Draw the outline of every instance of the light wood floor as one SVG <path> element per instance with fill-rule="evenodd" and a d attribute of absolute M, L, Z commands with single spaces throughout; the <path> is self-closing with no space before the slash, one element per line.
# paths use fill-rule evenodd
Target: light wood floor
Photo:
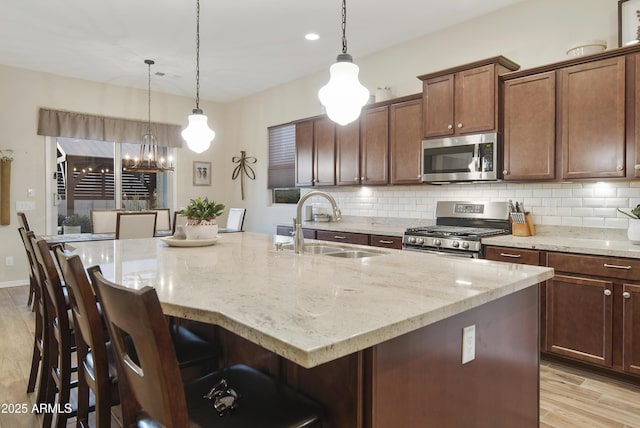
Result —
<path fill-rule="evenodd" d="M 601 427 L 640 428 L 640 387 L 619 382 L 555 364 L 543 362 L 541 366 L 541 378 L 540 427 L 568 427 L 591 428 Z M 28 287 L 0 288 L 0 407 L 0 428 L 34 428 L 41 425 L 41 418 L 31 413 L 32 394 L 26 394 L 26 382 L 29 373 L 33 336 L 33 315 L 26 307 Z M 7 412 L 9 404 L 27 404 L 29 411 L 25 414 Z M 69 426 L 73 426 L 74 421 L 70 421 Z"/>

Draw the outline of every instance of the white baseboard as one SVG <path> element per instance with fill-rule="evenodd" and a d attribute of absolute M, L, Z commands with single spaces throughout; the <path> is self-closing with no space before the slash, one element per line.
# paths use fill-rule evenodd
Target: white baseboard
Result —
<path fill-rule="evenodd" d="M 29 285 L 29 281 L 27 280 L 16 280 L 18 281 L 14 281 L 0 282 L 0 288 L 7 288 L 21 286 L 25 286 Z"/>

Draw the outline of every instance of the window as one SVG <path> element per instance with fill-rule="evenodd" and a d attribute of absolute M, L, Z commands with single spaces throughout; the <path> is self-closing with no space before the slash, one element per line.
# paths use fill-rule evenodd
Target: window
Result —
<path fill-rule="evenodd" d="M 295 124 L 287 124 L 285 125 L 280 125 L 268 128 L 269 136 L 269 154 L 268 177 L 268 188 L 272 189 L 277 188 L 295 187 Z"/>

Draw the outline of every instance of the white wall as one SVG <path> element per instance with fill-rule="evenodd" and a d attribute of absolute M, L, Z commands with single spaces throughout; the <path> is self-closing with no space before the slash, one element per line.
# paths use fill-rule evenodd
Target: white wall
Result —
<path fill-rule="evenodd" d="M 394 97 L 421 92 L 421 83 L 416 76 L 502 54 L 519 64 L 525 69 L 566 59 L 566 49 L 577 42 L 595 39 L 605 39 L 610 47 L 617 47 L 617 2 L 608 0 L 533 0 L 524 2 L 480 18 L 388 49 L 364 58 L 358 57 L 358 52 L 350 52 L 359 66 L 361 81 L 374 93 L 377 87 L 390 86 Z M 234 141 L 242 141 L 241 147 L 258 159 L 256 180 L 248 184 L 248 198 L 242 203 L 235 189 L 230 201 L 248 208 L 245 229 L 271 233 L 277 223 L 290 222 L 295 213 L 292 206 L 271 205 L 269 195 L 265 192 L 267 179 L 267 127 L 323 113 L 322 107 L 317 100 L 317 90 L 328 81 L 328 63 L 327 70 L 263 92 L 226 106 L 225 127 Z M 467 199 L 484 195 L 485 187 L 476 185 L 435 187 L 424 185 L 402 190 L 394 186 L 370 188 L 375 201 L 395 200 L 397 193 L 407 192 L 413 197 L 428 201 L 425 206 L 426 213 L 413 210 L 409 216 L 401 215 L 403 202 L 397 209 L 386 203 L 384 209 L 358 209 L 360 189 L 328 189 L 344 207 L 343 212 L 358 215 L 377 215 L 401 217 L 418 216 L 428 218 L 433 214 L 429 207 L 438 199 L 448 199 L 452 194 Z M 586 226 L 604 225 L 611 227 L 625 227 L 625 223 L 609 210 L 606 217 L 587 210 L 556 210 L 554 216 L 541 218 L 551 211 L 538 205 L 537 213 L 542 221 L 552 224 L 580 223 Z M 522 189 L 533 194 L 544 194 L 551 185 L 495 185 L 487 198 L 515 198 Z M 618 199 L 614 202 L 623 206 L 640 198 L 640 189 L 625 184 L 620 192 L 631 194 L 631 199 Z"/>
<path fill-rule="evenodd" d="M 617 45 L 617 2 L 610 0 L 529 0 L 458 26 L 402 44 L 367 57 L 359 57 L 357 52 L 350 52 L 361 69 L 361 80 L 373 93 L 376 87 L 390 86 L 395 97 L 421 92 L 421 85 L 416 76 L 476 60 L 501 54 L 527 68 L 565 59 L 565 50 L 574 43 L 592 39 L 605 39 L 611 48 Z M 198 157 L 185 149 L 179 150 L 176 174 L 178 181 L 178 206 L 186 204 L 188 199 L 199 195 L 208 196 L 231 207 L 247 207 L 245 230 L 273 233 L 275 223 L 290 222 L 294 212 L 293 206 L 272 206 L 267 189 L 267 127 L 323 113 L 316 91 L 328 80 L 328 63 L 327 70 L 254 95 L 225 106 L 202 102 L 203 107 L 217 133 L 213 148 Z M 38 107 L 43 107 L 144 120 L 146 116 L 146 91 L 100 84 L 0 66 L 0 149 L 14 149 L 14 156 L 11 191 L 12 225 L 0 227 L 0 285 L 24 283 L 27 276 L 26 258 L 16 228 L 15 201 L 29 200 L 26 190 L 35 188 L 36 211 L 27 212 L 37 233 L 44 231 L 44 138 L 36 135 Z M 194 103 L 193 98 L 153 94 L 152 120 L 184 125 Z M 373 189 L 376 198 L 393 198 L 396 192 L 408 191 L 413 196 L 430 201 L 459 194 L 456 186 L 438 188 L 436 195 L 431 186 L 417 186 L 402 190 L 392 186 Z M 240 182 L 230 180 L 234 165 L 230 159 L 241 151 L 257 158 L 255 181 L 246 180 L 245 201 L 240 198 Z M 195 187 L 191 186 L 191 164 L 193 160 L 213 161 L 212 187 Z M 349 198 L 361 189 L 352 189 L 334 191 L 350 213 L 358 210 Z M 489 197 L 516 198 L 521 188 L 496 189 Z M 626 204 L 640 197 L 637 187 L 631 185 L 618 191 L 628 193 Z M 566 223 L 564 217 L 581 217 L 588 212 L 575 210 L 560 216 L 560 223 Z M 470 196 L 483 195 L 483 187 L 464 187 L 463 197 L 469 189 Z M 535 193 L 548 187 L 538 185 L 523 185 L 525 190 Z M 14 267 L 4 267 L 6 255 L 15 256 Z M 392 209 L 379 211 L 391 216 L 399 216 L 400 209 Z M 605 225 L 624 227 L 622 223 L 605 222 Z M 582 220 L 584 226 L 595 222 Z M 260 73 L 259 63 L 255 72 Z"/>

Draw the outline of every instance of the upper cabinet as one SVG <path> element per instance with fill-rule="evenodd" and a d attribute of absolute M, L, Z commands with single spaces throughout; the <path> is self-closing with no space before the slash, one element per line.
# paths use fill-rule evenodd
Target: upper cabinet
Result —
<path fill-rule="evenodd" d="M 545 180 L 554 179 L 556 166 L 555 158 L 556 118 L 556 73 L 552 71 L 505 81 L 503 93 L 504 125 L 503 134 L 503 152 L 504 156 L 503 173 L 503 180 Z"/>
<path fill-rule="evenodd" d="M 564 179 L 625 177 L 625 57 L 621 56 L 586 63 L 560 69 L 558 75 L 560 84 L 561 134 L 561 142 L 563 162 L 562 173 Z"/>
<path fill-rule="evenodd" d="M 492 131 L 497 129 L 498 117 L 498 76 L 509 71 L 517 70 L 519 66 L 506 58 L 499 56 L 435 73 L 419 76 L 423 83 L 423 138 L 430 138 Z"/>
<path fill-rule="evenodd" d="M 391 104 L 389 108 L 390 180 L 391 184 L 421 184 L 421 163 L 422 159 L 421 152 L 422 128 L 421 124 L 422 112 L 422 98 Z"/>
<path fill-rule="evenodd" d="M 326 117 L 304 120 L 296 122 L 296 166 L 295 170 L 296 186 L 328 186 L 335 185 L 335 124 Z"/>
<path fill-rule="evenodd" d="M 388 168 L 389 135 L 388 105 L 384 105 L 367 109 L 363 109 L 360 120 L 361 159 L 360 168 L 361 175 L 360 180 L 361 184 L 375 185 L 380 184 L 387 184 L 389 179 Z"/>
<path fill-rule="evenodd" d="M 360 185 L 360 121 L 357 120 L 344 126 L 336 126 L 336 184 L 340 186 L 349 185 Z"/>

